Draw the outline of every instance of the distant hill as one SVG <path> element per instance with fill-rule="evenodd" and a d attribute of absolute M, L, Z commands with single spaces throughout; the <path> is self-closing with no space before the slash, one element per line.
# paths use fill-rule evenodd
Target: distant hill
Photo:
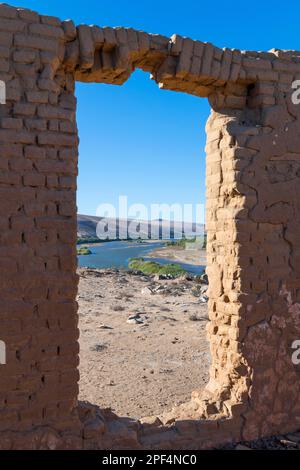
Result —
<path fill-rule="evenodd" d="M 155 230 L 155 233 L 159 234 L 158 238 L 170 238 L 169 233 L 171 232 L 171 238 L 182 238 L 183 231 L 181 222 L 171 222 L 171 231 L 169 229 L 169 222 L 161 219 L 151 221 L 151 229 L 150 228 L 150 222 L 137 220 L 113 219 L 108 219 L 110 222 L 106 232 L 110 239 L 115 239 L 114 223 L 116 226 L 117 238 L 119 238 L 119 233 L 123 234 L 122 238 L 128 238 L 128 227 L 130 230 L 130 224 L 134 227 L 138 224 L 138 230 L 140 234 L 141 238 L 147 238 L 150 233 L 150 230 Z M 77 234 L 78 238 L 97 238 L 96 230 L 97 224 L 104 218 L 93 216 L 77 214 Z M 184 233 L 187 238 L 194 236 L 197 228 L 197 234 L 200 235 L 204 233 L 204 224 L 186 223 L 184 225 Z M 166 234 L 167 236 L 162 237 L 162 233 Z"/>

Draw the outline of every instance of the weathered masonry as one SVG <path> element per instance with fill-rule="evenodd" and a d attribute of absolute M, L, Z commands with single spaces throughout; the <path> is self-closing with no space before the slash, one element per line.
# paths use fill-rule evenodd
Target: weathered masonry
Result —
<path fill-rule="evenodd" d="M 293 51 L 252 52 L 226 49 L 175 35 L 170 38 L 129 29 L 80 25 L 1 4 L 0 9 L 0 79 L 6 83 L 6 104 L 0 106 L 0 254 L 0 338 L 6 345 L 6 364 L 0 365 L 0 449 L 119 448 L 207 448 L 233 440 L 248 439 L 296 430 L 300 427 L 300 369 L 292 361 L 292 343 L 300 337 L 300 107 L 292 103 L 292 82 L 300 77 L 300 53 Z M 150 73 L 161 88 L 208 97 L 212 110 L 207 126 L 207 179 L 208 276 L 210 280 L 209 327 L 212 361 L 209 383 L 205 390 L 193 392 L 190 402 L 175 408 L 171 413 L 138 421 L 119 418 L 109 411 L 102 411 L 91 405 L 78 404 L 78 354 L 76 249 L 76 186 L 78 141 L 76 119 L 75 81 L 107 83 L 120 85 L 125 82 L 136 67 Z"/>

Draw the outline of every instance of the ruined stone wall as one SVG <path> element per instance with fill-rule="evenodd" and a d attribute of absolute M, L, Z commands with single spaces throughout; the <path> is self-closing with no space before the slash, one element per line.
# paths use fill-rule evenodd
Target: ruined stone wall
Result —
<path fill-rule="evenodd" d="M 0 105 L 0 212 L 1 279 L 0 286 L 0 335 L 6 346 L 6 365 L 1 365 L 0 386 L 0 431 L 26 431 L 39 426 L 55 425 L 58 430 L 74 424 L 73 410 L 76 405 L 78 390 L 78 336 L 75 298 L 77 285 L 76 268 L 76 217 L 77 133 L 75 118 L 74 76 L 66 72 L 62 66 L 64 54 L 64 33 L 60 22 L 54 18 L 44 17 L 30 11 L 0 6 L 0 79 L 6 83 L 6 105 Z"/>
<path fill-rule="evenodd" d="M 7 365 L 0 365 L 0 448 L 205 448 L 240 439 L 248 439 L 294 430 L 300 427 L 300 372 L 291 360 L 293 340 L 300 339 L 299 209 L 300 193 L 300 106 L 291 104 L 292 82 L 300 77 L 300 55 L 293 51 L 257 52 L 221 49 L 209 44 L 174 35 L 170 38 L 128 29 L 80 25 L 1 4 L 0 9 L 0 79 L 6 83 L 7 103 L 0 106 L 0 220 L 1 226 L 0 339 L 7 345 Z M 207 126 L 207 191 L 208 273 L 210 282 L 209 323 L 208 332 L 212 354 L 210 381 L 205 390 L 194 391 L 190 402 L 174 408 L 170 413 L 138 421 L 123 419 L 89 405 L 78 404 L 78 339 L 76 293 L 76 203 L 77 145 L 75 81 L 123 84 L 136 67 L 149 72 L 161 88 L 208 97 L 212 110 Z"/>

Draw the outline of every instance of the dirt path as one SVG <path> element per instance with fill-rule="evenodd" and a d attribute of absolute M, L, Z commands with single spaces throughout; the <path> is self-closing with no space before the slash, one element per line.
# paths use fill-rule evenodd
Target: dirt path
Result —
<path fill-rule="evenodd" d="M 201 286 L 192 281 L 160 280 L 155 282 L 149 277 L 107 270 L 97 270 L 79 269 L 80 281 L 78 298 L 80 322 L 80 375 L 80 399 L 89 401 L 102 407 L 112 407 L 114 411 L 123 416 L 141 417 L 160 413 L 172 408 L 173 404 L 183 402 L 189 399 L 192 390 L 203 387 L 207 381 L 210 358 L 205 329 L 207 321 L 207 305 L 200 302 L 199 293 Z"/>

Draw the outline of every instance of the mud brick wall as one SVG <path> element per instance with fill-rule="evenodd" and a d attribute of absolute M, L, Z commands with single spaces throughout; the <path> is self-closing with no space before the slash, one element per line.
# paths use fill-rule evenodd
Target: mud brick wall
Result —
<path fill-rule="evenodd" d="M 300 338 L 300 184 L 300 107 L 292 103 L 292 82 L 300 77 L 300 54 L 294 51 L 278 51 L 262 52 L 221 49 L 210 44 L 175 35 L 170 38 L 129 29 L 81 25 L 0 4 L 0 79 L 6 83 L 6 105 L 0 105 L 0 246 L 1 253 L 0 300 L 0 340 L 6 342 L 7 365 L 0 365 L 0 449 L 30 448 L 38 449 L 79 448 L 205 448 L 229 442 L 297 430 L 300 426 L 300 369 L 292 361 L 292 342 Z M 78 404 L 78 354 L 76 249 L 76 186 L 78 142 L 74 88 L 75 81 L 122 85 L 137 67 L 150 73 L 160 88 L 183 92 L 209 99 L 212 110 L 207 125 L 207 210 L 209 297 L 209 319 L 208 336 L 211 344 L 212 360 L 209 383 L 205 389 L 192 392 L 190 401 L 158 417 L 148 417 L 140 421 L 125 419 L 88 404 Z"/>
<path fill-rule="evenodd" d="M 7 352 L 6 365 L 1 366 L 0 385 L 0 430 L 25 431 L 42 425 L 56 423 L 63 429 L 73 423 L 72 411 L 76 405 L 76 398 L 78 391 L 78 336 L 75 297 L 77 281 L 75 272 L 76 212 L 77 138 L 75 117 L 74 78 L 62 68 L 64 34 L 59 22 L 54 19 L 40 16 L 33 12 L 1 6 L 0 11 L 0 79 L 6 83 L 7 105 L 0 105 L 0 225 L 1 274 L 0 289 L 0 324 L 1 340 L 5 341 Z"/>

